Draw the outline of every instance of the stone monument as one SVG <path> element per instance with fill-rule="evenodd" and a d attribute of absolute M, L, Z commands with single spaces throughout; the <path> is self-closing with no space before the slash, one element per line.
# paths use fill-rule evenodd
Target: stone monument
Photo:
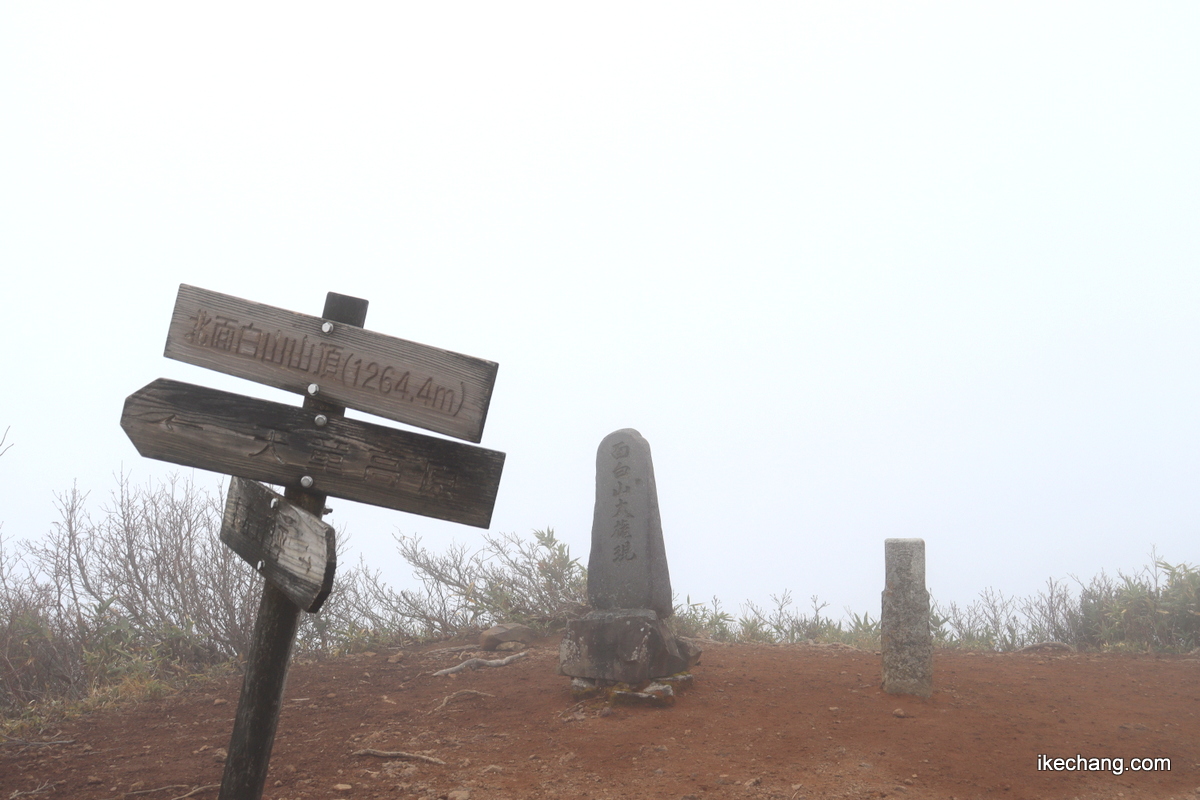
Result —
<path fill-rule="evenodd" d="M 932 692 L 932 640 L 929 624 L 929 595 L 925 586 L 925 542 L 918 538 L 890 538 L 885 540 L 885 588 L 882 594 L 881 641 L 883 688 L 887 693 L 915 695 L 928 698 Z"/>
<path fill-rule="evenodd" d="M 665 621 L 674 611 L 649 443 L 634 429 L 622 429 L 603 438 L 597 453 L 596 494 L 588 572 L 588 595 L 592 611 L 582 618 L 569 623 L 560 648 L 560 674 L 599 681 L 638 684 L 688 670 L 698 661 L 700 649 L 671 635 Z"/>

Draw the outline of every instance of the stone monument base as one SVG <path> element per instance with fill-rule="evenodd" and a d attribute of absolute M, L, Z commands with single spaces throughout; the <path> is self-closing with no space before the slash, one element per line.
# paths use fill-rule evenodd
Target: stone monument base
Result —
<path fill-rule="evenodd" d="M 640 684 L 688 670 L 698 662 L 701 652 L 697 645 L 672 635 L 664 621 L 651 609 L 610 609 L 592 612 L 580 619 L 569 622 L 560 647 L 559 674 L 572 677 L 632 684 Z"/>

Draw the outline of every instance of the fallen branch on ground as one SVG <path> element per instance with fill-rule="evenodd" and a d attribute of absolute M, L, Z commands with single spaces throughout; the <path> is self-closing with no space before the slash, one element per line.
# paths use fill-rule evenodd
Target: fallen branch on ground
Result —
<path fill-rule="evenodd" d="M 209 785 L 199 786 L 185 794 L 170 799 L 172 800 L 183 800 L 202 791 L 220 788 L 221 784 L 211 784 Z"/>
<path fill-rule="evenodd" d="M 43 746 L 63 744 L 70 744 L 75 742 L 75 740 L 38 741 L 15 738 L 4 735 L 5 741 L 0 743 L 5 745 L 24 746 Z"/>
<path fill-rule="evenodd" d="M 458 697 L 470 695 L 484 697 L 494 697 L 494 695 L 484 692 L 467 689 L 457 691 L 452 694 L 445 697 L 438 706 L 431 711 L 426 713 L 431 714 L 441 710 L 449 703 Z"/>
<path fill-rule="evenodd" d="M 154 793 L 171 789 L 190 788 L 190 783 L 185 785 L 169 785 L 160 787 L 153 789 L 146 789 L 128 792 L 123 796 L 128 797 L 137 795 Z"/>
<path fill-rule="evenodd" d="M 445 765 L 445 761 L 429 756 L 398 751 L 385 751 L 373 749 L 364 749 L 362 750 L 354 751 L 352 755 L 367 755 L 380 757 L 422 761 L 439 765 Z"/>
<path fill-rule="evenodd" d="M 515 661 L 527 655 L 529 651 L 524 651 L 503 659 L 491 660 L 486 660 L 479 658 L 472 658 L 462 662 L 456 666 L 438 671 L 433 673 L 434 677 L 454 674 L 467 669 L 473 670 L 479 667 L 497 667 L 506 665 Z"/>

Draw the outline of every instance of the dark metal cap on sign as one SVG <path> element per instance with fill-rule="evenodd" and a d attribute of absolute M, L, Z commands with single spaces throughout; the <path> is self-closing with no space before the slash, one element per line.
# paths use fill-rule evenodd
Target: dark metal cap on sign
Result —
<path fill-rule="evenodd" d="M 364 326 L 369 302 L 368 300 L 328 291 L 322 316 L 326 320 L 333 320 L 360 328 Z"/>

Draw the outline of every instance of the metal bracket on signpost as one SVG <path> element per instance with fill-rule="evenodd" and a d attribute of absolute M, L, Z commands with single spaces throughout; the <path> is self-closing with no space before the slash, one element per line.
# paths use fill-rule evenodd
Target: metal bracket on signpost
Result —
<path fill-rule="evenodd" d="M 223 776 L 219 800 L 259 800 L 264 786 L 278 721 L 290 658 L 301 610 L 288 596 L 271 581 L 265 581 Z M 327 296 L 324 319 L 361 328 L 365 321 L 368 301 L 331 293 Z M 323 515 L 326 498 L 325 494 L 292 486 L 286 489 L 284 499 L 320 520 Z M 341 417 L 345 409 L 309 397 L 304 400 L 303 409 L 331 418 Z"/>

